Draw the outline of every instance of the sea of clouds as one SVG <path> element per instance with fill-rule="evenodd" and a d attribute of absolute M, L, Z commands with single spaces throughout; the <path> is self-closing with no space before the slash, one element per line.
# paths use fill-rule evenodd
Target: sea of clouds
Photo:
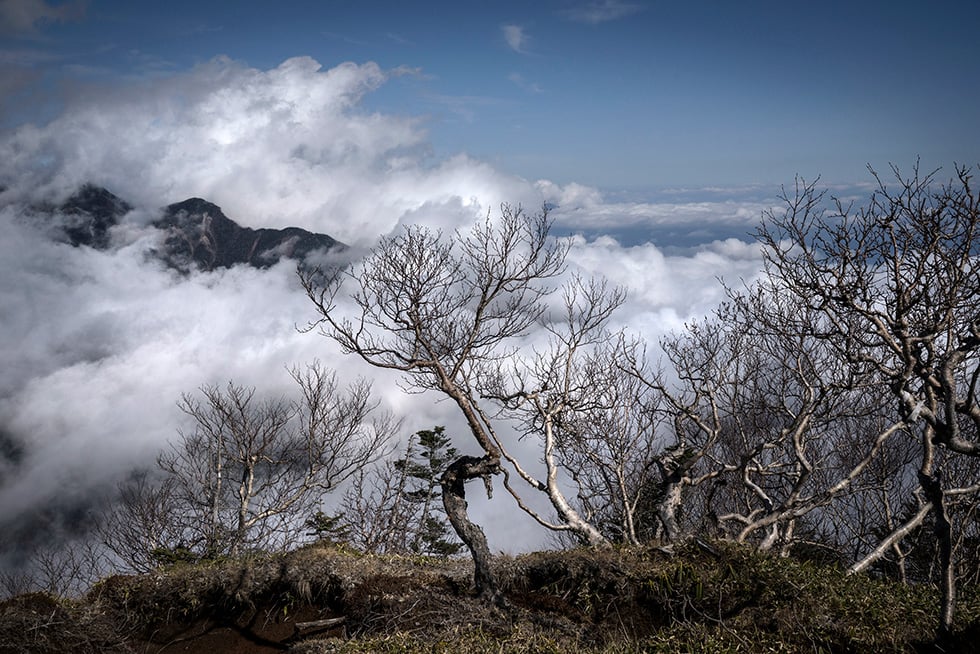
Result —
<path fill-rule="evenodd" d="M 603 276 L 629 290 L 629 299 L 614 320 L 655 344 L 660 336 L 709 311 L 725 295 L 718 277 L 735 284 L 752 278 L 761 267 L 758 249 L 747 236 L 771 201 L 733 199 L 721 193 L 662 201 L 614 200 L 588 186 L 520 178 L 464 154 L 437 159 L 428 144 L 425 118 L 369 112 L 361 101 L 395 74 L 371 63 L 325 67 L 305 56 L 262 71 L 222 57 L 180 74 L 77 90 L 56 118 L 43 124 L 23 124 L 0 136 L 0 407 L 0 526 L 8 541 L 53 533 L 69 522 L 78 524 L 130 469 L 147 465 L 187 422 L 175 405 L 181 393 L 232 380 L 274 395 L 291 391 L 287 367 L 320 359 L 346 379 L 368 374 L 387 407 L 405 418 L 405 434 L 440 424 L 456 428 L 456 444 L 463 452 L 476 453 L 450 406 L 429 395 L 404 395 L 391 373 L 379 373 L 344 355 L 326 338 L 296 330 L 315 317 L 288 261 L 264 271 L 244 267 L 180 277 L 146 254 L 159 236 L 147 226 L 162 206 L 191 197 L 209 199 L 240 224 L 254 228 L 296 226 L 330 235 L 361 251 L 407 224 L 421 223 L 449 233 L 497 211 L 502 201 L 532 209 L 553 205 L 557 232 L 575 239 L 569 258 L 571 270 Z M 84 182 L 104 186 L 135 206 L 106 252 L 56 242 L 25 207 L 64 199 Z M 474 516 L 487 524 L 492 548 L 512 551 L 541 545 L 547 537 L 527 524 L 513 525 L 514 508 L 504 493 L 488 504 L 474 489 Z"/>

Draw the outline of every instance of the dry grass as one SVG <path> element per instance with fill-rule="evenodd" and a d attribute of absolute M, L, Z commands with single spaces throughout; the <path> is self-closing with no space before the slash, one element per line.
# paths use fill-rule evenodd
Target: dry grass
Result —
<path fill-rule="evenodd" d="M 113 622 L 102 613 L 97 605 L 68 601 L 42 593 L 32 593 L 12 598 L 0 603 L 0 654 L 39 654 L 73 652 L 80 654 L 97 653 L 122 653 L 131 651 L 124 639 L 117 631 Z"/>
<path fill-rule="evenodd" d="M 184 651 L 214 651 L 215 643 L 225 643 L 226 651 L 259 652 L 283 650 L 318 654 L 328 652 L 639 652 L 929 652 L 935 621 L 936 593 L 929 587 L 904 587 L 859 576 L 847 577 L 836 568 L 763 556 L 742 548 L 718 543 L 713 554 L 692 545 L 670 555 L 652 547 L 598 552 L 585 549 L 496 558 L 495 566 L 510 605 L 507 610 L 491 608 L 471 597 L 469 561 L 362 555 L 348 549 L 312 545 L 289 554 L 174 567 L 141 577 L 111 577 L 99 583 L 83 602 L 71 603 L 46 596 L 22 596 L 0 605 L 0 652 L 107 651 L 155 651 L 179 641 Z M 947 643 L 947 651 L 970 651 L 980 624 L 980 602 L 967 591 L 961 604 L 959 642 Z M 344 616 L 343 627 L 305 631 L 294 625 Z"/>

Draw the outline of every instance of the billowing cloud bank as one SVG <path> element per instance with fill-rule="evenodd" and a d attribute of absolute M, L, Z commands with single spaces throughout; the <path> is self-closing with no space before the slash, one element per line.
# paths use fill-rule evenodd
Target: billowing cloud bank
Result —
<path fill-rule="evenodd" d="M 303 57 L 288 60 L 274 70 L 258 71 L 226 59 L 217 59 L 181 76 L 114 89 L 92 89 L 48 126 L 24 126 L 0 145 L 0 157 L 5 163 L 3 183 L 16 189 L 26 188 L 37 194 L 66 193 L 87 181 L 102 185 L 141 206 L 155 206 L 193 196 L 207 198 L 252 227 L 293 225 L 330 234 L 347 243 L 369 242 L 392 229 L 400 218 L 428 204 L 456 203 L 467 206 L 507 197 L 520 202 L 521 182 L 462 156 L 443 162 L 429 162 L 424 131 L 415 118 L 373 114 L 357 110 L 362 96 L 383 84 L 388 75 L 375 64 L 343 64 L 324 72 L 315 60 Z"/>
<path fill-rule="evenodd" d="M 296 225 L 363 247 L 404 224 L 421 223 L 448 230 L 471 223 L 502 202 L 553 206 L 560 231 L 577 235 L 569 263 L 587 273 L 601 274 L 630 289 L 630 301 L 616 319 L 653 341 L 691 316 L 701 315 L 723 296 L 715 277 L 750 278 L 759 267 L 757 248 L 738 239 L 713 240 L 716 234 L 746 233 L 764 205 L 729 201 L 656 203 L 607 202 L 595 188 L 520 179 L 461 154 L 445 160 L 432 160 L 421 119 L 368 113 L 359 102 L 392 75 L 373 64 L 344 64 L 326 70 L 310 58 L 296 58 L 266 72 L 221 58 L 181 75 L 82 92 L 48 125 L 25 125 L 0 138 L 0 267 L 0 450 L 0 526 L 23 523 L 40 508 L 71 504 L 115 483 L 131 467 L 147 464 L 183 423 L 175 404 L 180 393 L 231 379 L 275 394 L 289 390 L 286 366 L 319 358 L 349 376 L 375 373 L 343 358 L 326 339 L 294 329 L 313 317 L 288 262 L 264 271 L 245 268 L 180 277 L 145 255 L 155 245 L 153 231 L 144 228 L 160 206 L 198 195 L 220 205 L 228 216 L 249 227 Z M 105 186 L 137 207 L 107 253 L 52 241 L 23 208 L 35 202 L 64 198 L 85 181 Z M 446 404 L 433 404 L 433 397 L 401 395 L 390 376 L 378 376 L 376 386 L 392 409 L 406 416 L 406 432 L 456 421 Z M 684 249 L 636 238 L 628 247 L 609 235 L 627 233 L 681 234 Z M 541 536 L 521 537 L 490 529 L 493 548 L 530 546 Z M 476 517 L 492 522 L 497 514 L 514 514 L 504 499 L 488 505 L 475 501 Z"/>

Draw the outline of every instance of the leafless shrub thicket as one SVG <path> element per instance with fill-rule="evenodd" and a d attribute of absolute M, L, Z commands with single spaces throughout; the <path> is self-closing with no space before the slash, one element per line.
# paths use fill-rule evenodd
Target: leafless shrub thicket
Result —
<path fill-rule="evenodd" d="M 158 457 L 158 471 L 138 473 L 121 488 L 120 500 L 105 519 L 101 529 L 106 546 L 132 570 L 148 571 L 165 562 L 239 554 L 254 550 L 282 550 L 298 543 L 304 521 L 319 508 L 323 495 L 386 454 L 389 441 L 396 435 L 399 425 L 389 414 L 379 411 L 367 383 L 358 381 L 345 389 L 318 363 L 290 371 L 299 389 L 299 399 L 259 399 L 255 390 L 231 383 L 225 388 L 210 386 L 201 389 L 200 396 L 184 395 L 179 406 L 193 421 L 193 430 L 181 433 L 172 446 Z"/>

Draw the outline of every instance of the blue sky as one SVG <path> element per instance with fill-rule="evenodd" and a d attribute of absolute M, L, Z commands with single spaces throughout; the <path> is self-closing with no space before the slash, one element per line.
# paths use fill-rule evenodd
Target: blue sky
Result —
<path fill-rule="evenodd" d="M 865 164 L 910 166 L 919 155 L 927 167 L 980 160 L 980 38 L 980 4 L 966 1 L 904 2 L 714 2 L 692 1 L 394 2 L 129 2 L 45 3 L 40 0 L 2 0 L 3 39 L 0 60 L 9 79 L 3 116 L 7 126 L 57 113 L 61 98 L 81 88 L 177 74 L 220 55 L 268 71 L 292 56 L 311 56 L 327 69 L 346 61 L 375 62 L 386 71 L 404 69 L 364 99 L 364 109 L 420 118 L 436 158 L 462 152 L 529 179 L 576 182 L 608 190 L 747 184 L 778 186 L 798 174 L 842 182 L 866 179 Z"/>

